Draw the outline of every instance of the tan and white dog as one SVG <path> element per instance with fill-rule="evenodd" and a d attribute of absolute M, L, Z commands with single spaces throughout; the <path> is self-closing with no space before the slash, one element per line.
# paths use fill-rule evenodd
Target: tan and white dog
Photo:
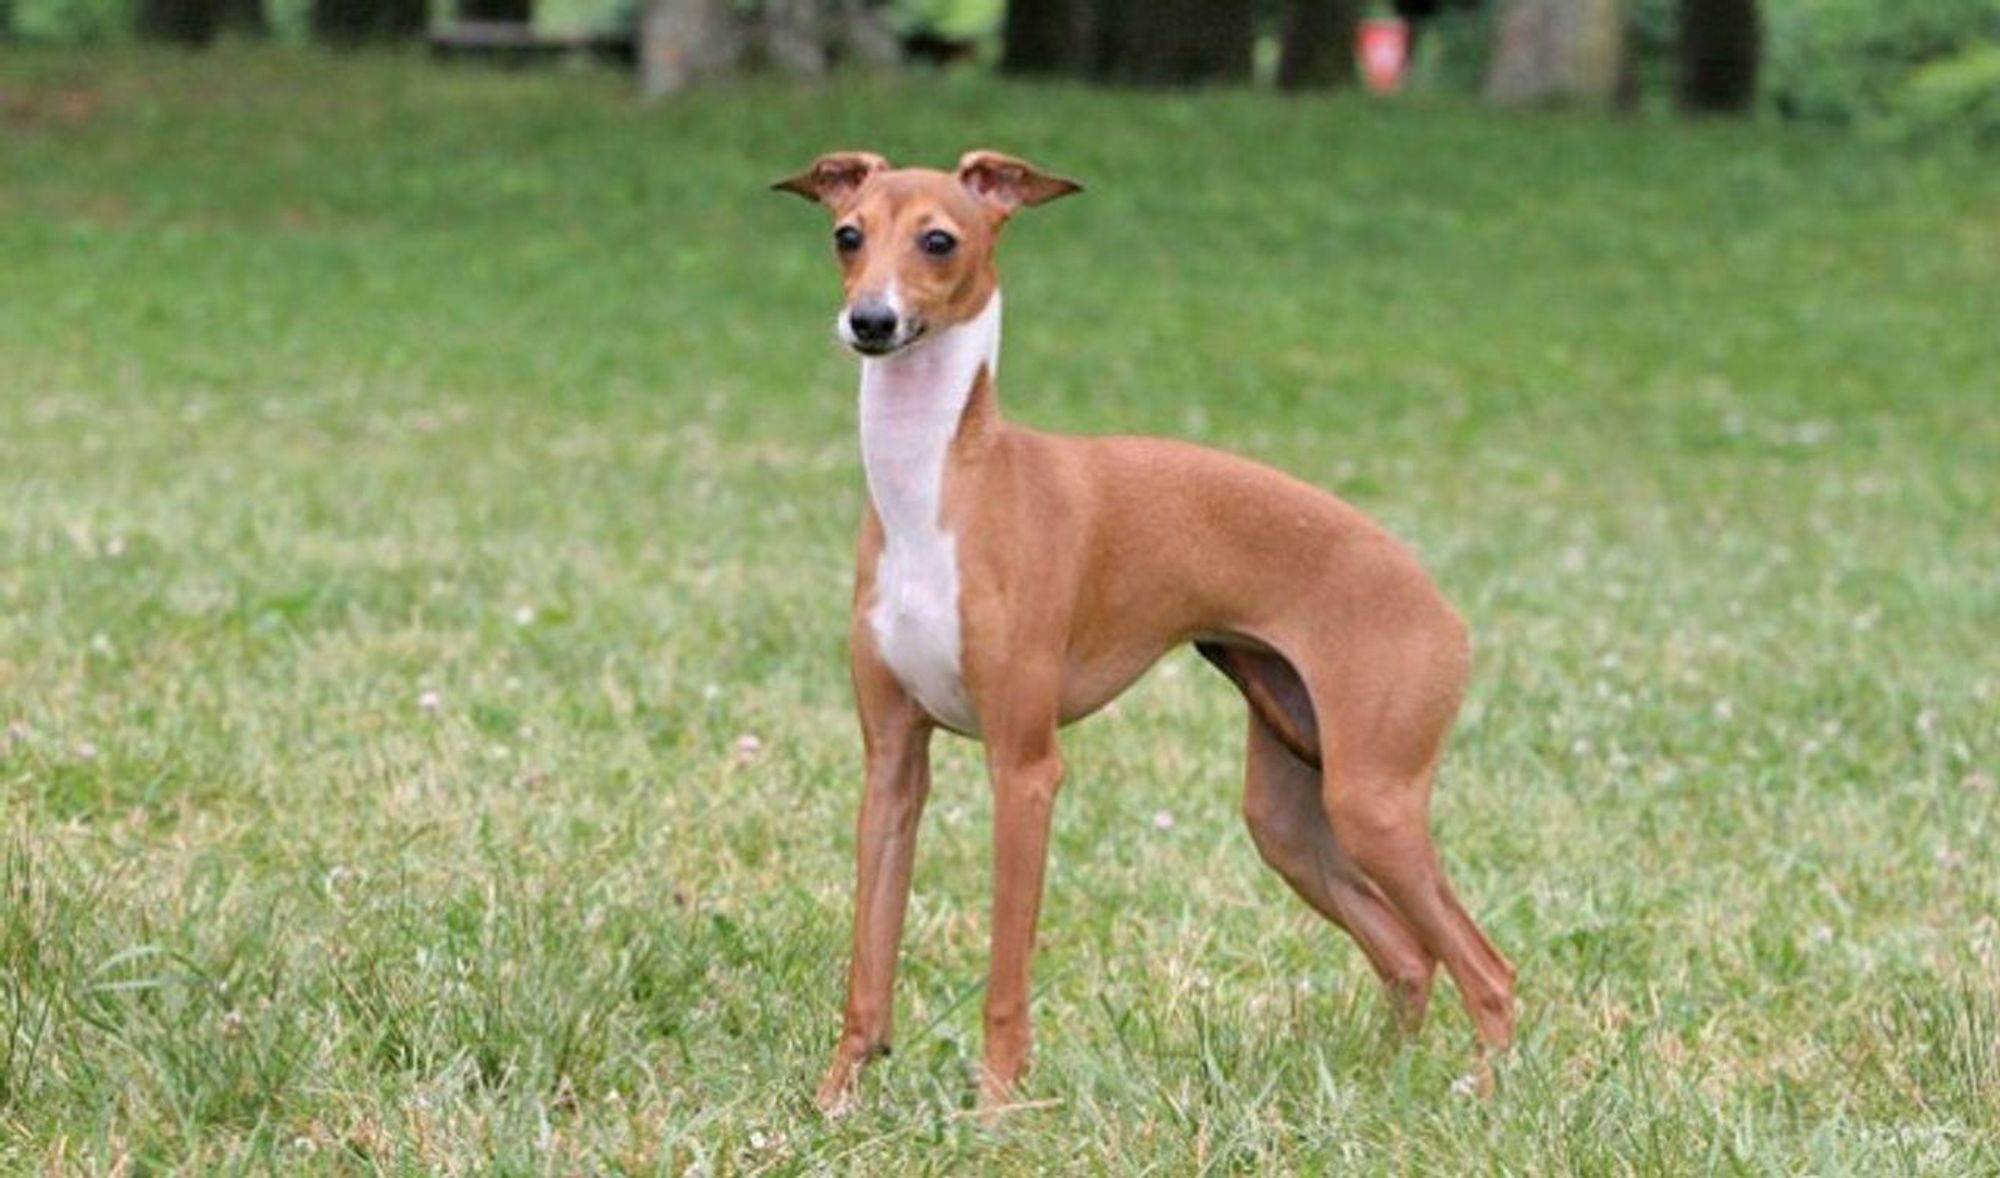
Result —
<path fill-rule="evenodd" d="M 920 814 L 929 790 L 928 739 L 939 726 L 983 741 L 994 797 L 994 884 L 981 1103 L 989 1113 L 1010 1104 L 1030 1058 L 1029 973 L 1054 801 L 1064 774 L 1057 729 L 1106 705 L 1171 648 L 1190 642 L 1238 686 L 1249 705 L 1245 813 L 1257 850 L 1307 903 L 1357 940 L 1411 1028 L 1421 1021 L 1438 962 L 1452 974 L 1478 1032 L 1480 1086 L 1490 1083 L 1487 1059 L 1512 1038 L 1515 973 L 1454 898 L 1429 835 L 1431 780 L 1468 679 L 1467 630 L 1407 549 L 1345 502 L 1276 471 L 1231 455 L 1171 441 L 1134 437 L 1082 438 L 1044 434 L 1003 421 L 995 398 L 1001 303 L 994 263 L 996 236 L 1012 213 L 1080 190 L 1012 156 L 975 150 L 953 172 L 892 166 L 873 153 L 832 153 L 778 187 L 830 208 L 845 296 L 836 331 L 861 358 L 860 437 L 869 499 L 860 532 L 850 637 L 851 670 L 865 746 L 854 936 L 843 1031 L 817 1100 L 830 1113 L 852 1108 L 862 1065 L 889 1051 L 894 974 Z"/>

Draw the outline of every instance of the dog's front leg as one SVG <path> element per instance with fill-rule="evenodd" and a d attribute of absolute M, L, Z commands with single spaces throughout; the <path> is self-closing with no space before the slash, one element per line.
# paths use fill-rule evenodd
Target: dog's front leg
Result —
<path fill-rule="evenodd" d="M 889 1051 L 896 963 L 907 904 L 918 824 L 930 787 L 928 752 L 932 725 L 875 658 L 858 645 L 853 672 L 865 746 L 865 782 L 857 829 L 857 879 L 852 950 L 842 1036 L 817 1096 L 818 1107 L 830 1115 L 842 1115 L 854 1107 L 861 1067 Z"/>
<path fill-rule="evenodd" d="M 1031 958 L 1043 889 L 1051 816 L 1064 771 L 1056 740 L 1056 702 L 1053 683 L 1045 699 L 1035 695 L 1003 709 L 999 724 L 983 719 L 989 772 L 995 797 L 991 954 L 984 1017 L 985 1041 L 980 1093 L 982 1114 L 989 1120 L 1014 1101 L 1016 1086 L 1028 1066 L 1031 1049 L 1029 1005 Z"/>

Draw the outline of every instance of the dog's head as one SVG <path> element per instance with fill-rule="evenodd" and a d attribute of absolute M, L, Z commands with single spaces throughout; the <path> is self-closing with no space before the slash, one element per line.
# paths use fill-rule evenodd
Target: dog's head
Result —
<path fill-rule="evenodd" d="M 992 258 L 998 233 L 1010 214 L 1082 190 L 1077 183 L 1045 172 L 1018 158 L 980 149 L 963 155 L 955 171 L 893 167 L 882 156 L 864 152 L 840 152 L 823 156 L 804 172 L 772 185 L 826 205 L 836 220 L 832 243 L 843 274 L 844 301 L 835 327 L 842 342 L 865 356 L 886 356 L 914 345 L 931 332 L 971 319 L 986 306 L 997 283 Z"/>

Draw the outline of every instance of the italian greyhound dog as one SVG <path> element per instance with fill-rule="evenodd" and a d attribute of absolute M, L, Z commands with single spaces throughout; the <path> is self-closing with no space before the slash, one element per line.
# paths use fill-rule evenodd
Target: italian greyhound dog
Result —
<path fill-rule="evenodd" d="M 1143 437 L 1067 438 L 1004 421 L 996 397 L 1001 299 L 995 267 L 996 238 L 1011 214 L 1080 191 L 1080 186 L 1006 154 L 968 152 L 953 171 L 895 167 L 871 152 L 835 152 L 775 186 L 828 207 L 845 294 L 835 331 L 861 359 L 860 440 L 867 490 L 851 609 L 850 666 L 865 751 L 853 941 L 842 1035 L 816 1100 L 831 1115 L 853 1108 L 862 1066 L 890 1050 L 894 976 L 920 815 L 930 787 L 929 738 L 940 727 L 982 741 L 994 798 L 991 939 L 979 1105 L 989 1118 L 1012 1103 L 1030 1058 L 1030 968 L 1054 805 L 1064 774 L 1057 730 L 1105 706 L 1169 650 L 1189 642 L 1237 686 L 1248 705 L 1244 814 L 1257 851 L 1312 908 L 1354 937 L 1385 984 L 1402 1026 L 1420 1024 L 1438 963 L 1452 975 L 1478 1035 L 1474 1085 L 1491 1088 L 1489 1059 L 1511 1041 L 1515 972 L 1454 897 L 1430 838 L 1429 802 L 1435 769 L 1468 681 L 1468 630 L 1408 550 L 1349 504 L 1271 468 L 1195 445 Z"/>

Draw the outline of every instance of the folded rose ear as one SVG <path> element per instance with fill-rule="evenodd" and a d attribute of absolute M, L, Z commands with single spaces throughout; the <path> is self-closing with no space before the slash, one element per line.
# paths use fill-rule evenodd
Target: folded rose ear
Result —
<path fill-rule="evenodd" d="M 838 152 L 822 156 L 806 171 L 796 176 L 776 182 L 771 187 L 775 190 L 792 192 L 837 210 L 850 201 L 869 177 L 890 167 L 886 159 L 871 152 Z"/>
<path fill-rule="evenodd" d="M 1035 206 L 1083 190 L 1079 183 L 1043 171 L 1026 161 L 997 152 L 980 150 L 966 153 L 959 162 L 957 176 L 961 184 L 975 196 L 1004 215 L 1010 214 L 1018 208 Z"/>

